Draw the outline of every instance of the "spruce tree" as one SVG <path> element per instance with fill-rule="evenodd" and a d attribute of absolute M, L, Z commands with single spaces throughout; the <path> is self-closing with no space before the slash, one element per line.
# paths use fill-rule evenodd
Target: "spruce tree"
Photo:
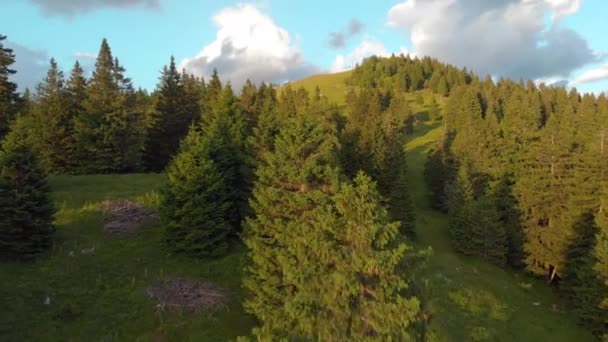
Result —
<path fill-rule="evenodd" d="M 91 80 L 88 85 L 86 99 L 83 113 L 75 121 L 76 155 L 79 162 L 79 172 L 86 173 L 132 172 L 140 169 L 144 140 L 143 113 L 135 112 L 135 93 L 129 79 L 124 76 L 124 69 L 112 55 L 109 45 L 104 38 L 99 52 Z"/>
<path fill-rule="evenodd" d="M 375 340 L 406 340 L 410 337 L 408 333 L 409 326 L 416 318 L 419 308 L 419 301 L 414 297 L 405 297 L 402 292 L 409 287 L 405 275 L 397 271 L 409 247 L 400 243 L 399 222 L 390 222 L 387 210 L 381 206 L 381 197 L 377 190 L 374 182 L 362 172 L 355 179 L 353 184 L 343 183 L 334 197 L 334 203 L 318 214 L 316 221 L 321 234 L 314 235 L 319 241 L 311 241 L 315 248 L 311 248 L 307 258 L 317 261 L 308 269 L 304 268 L 302 272 L 307 289 L 304 295 L 313 297 L 318 295 L 320 303 L 313 307 L 311 314 L 315 316 L 314 324 L 307 336 L 326 341 L 353 341 L 364 340 L 373 336 Z M 310 299 L 303 296 L 302 307 L 310 303 Z"/>
<path fill-rule="evenodd" d="M 156 106 L 151 125 L 148 132 L 146 148 L 146 166 L 148 170 L 157 172 L 163 170 L 172 157 L 179 148 L 179 143 L 187 133 L 192 120 L 191 115 L 187 110 L 185 92 L 182 77 L 176 68 L 174 57 L 172 55 L 169 65 L 164 67 L 161 75 L 159 84 L 157 88 Z"/>
<path fill-rule="evenodd" d="M 31 114 L 37 126 L 30 136 L 35 149 L 39 155 L 42 163 L 49 172 L 56 173 L 69 173 L 73 168 L 73 158 L 72 153 L 74 148 L 73 133 L 73 126 L 74 120 L 65 87 L 63 73 L 59 68 L 55 60 L 51 58 L 50 65 L 46 78 L 37 86 L 37 103 L 33 108 Z"/>
<path fill-rule="evenodd" d="M 249 249 L 250 262 L 243 284 L 250 294 L 244 305 L 247 311 L 257 317 L 262 326 L 255 331 L 260 339 L 278 338 L 292 336 L 314 336 L 313 331 L 317 319 L 314 308 L 319 301 L 319 292 L 312 293 L 309 278 L 318 274 L 304 273 L 314 271 L 315 261 L 307 258 L 313 251 L 324 246 L 311 245 L 310 241 L 316 241 L 321 233 L 315 226 L 315 219 L 332 201 L 332 195 L 336 189 L 338 178 L 335 153 L 336 140 L 332 134 L 310 118 L 300 115 L 286 121 L 276 139 L 274 152 L 265 154 L 257 170 L 257 177 L 251 201 L 255 216 L 246 221 L 245 242 Z"/>
<path fill-rule="evenodd" d="M 214 69 L 211 78 L 205 87 L 204 95 L 201 99 L 201 112 L 203 122 L 211 121 L 212 114 L 222 93 L 223 87 L 216 69 Z"/>
<path fill-rule="evenodd" d="M 17 72 L 10 67 L 15 61 L 15 56 L 12 49 L 5 47 L 3 42 L 7 37 L 0 34 L 0 142 L 8 132 L 10 122 L 12 121 L 16 112 L 19 100 L 19 97 L 17 93 L 17 84 L 11 81 L 10 77 Z"/>
<path fill-rule="evenodd" d="M 600 234 L 600 229 L 592 212 L 586 212 L 574 224 L 575 236 L 568 250 L 565 270 L 562 274 L 562 280 L 560 288 L 569 298 L 577 317 L 595 333 L 599 335 L 605 331 L 608 319 L 604 318 L 608 312 L 608 308 L 605 304 L 603 294 L 608 292 L 608 287 L 595 268 L 597 264 L 597 259 L 594 253 L 598 244 L 603 242 L 599 240 Z"/>
<path fill-rule="evenodd" d="M 210 145 L 209 150 L 210 157 L 216 165 L 226 184 L 228 195 L 233 205 L 230 210 L 230 221 L 234 227 L 238 227 L 248 211 L 248 199 L 251 193 L 252 171 L 252 159 L 251 150 L 247 136 L 246 121 L 239 108 L 230 84 L 227 84 L 224 88 L 214 108 L 213 115 L 208 117 L 209 121 L 202 124 L 203 129 Z"/>
<path fill-rule="evenodd" d="M 54 210 L 50 196 L 50 188 L 46 180 L 46 176 L 38 161 L 37 157 L 28 146 L 23 144 L 18 137 L 9 135 L 3 144 L 0 153 L 0 255 L 10 258 L 29 259 L 43 253 L 51 248 L 55 229 L 53 223 Z"/>
<path fill-rule="evenodd" d="M 233 232 L 233 226 L 229 223 L 231 209 L 233 205 L 229 197 L 229 192 L 222 176 L 210 155 L 209 142 L 200 128 L 193 126 L 187 136 L 182 143 L 180 151 L 167 168 L 166 173 L 167 181 L 162 193 L 162 199 L 160 210 L 162 221 L 166 228 L 166 242 L 170 249 L 177 252 L 199 257 L 212 257 L 224 255 L 228 250 L 230 237 Z"/>

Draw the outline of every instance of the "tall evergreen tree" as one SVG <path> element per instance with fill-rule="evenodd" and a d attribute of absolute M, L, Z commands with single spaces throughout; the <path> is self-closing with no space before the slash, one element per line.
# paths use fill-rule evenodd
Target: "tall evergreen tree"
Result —
<path fill-rule="evenodd" d="M 129 79 L 124 76 L 124 69 L 112 55 L 109 45 L 104 38 L 99 52 L 93 74 L 87 89 L 87 97 L 85 102 L 83 114 L 75 119 L 76 152 L 80 173 L 103 173 L 133 171 L 140 169 L 144 138 L 142 114 L 134 112 L 135 94 Z"/>
<path fill-rule="evenodd" d="M 397 222 L 390 222 L 388 214 L 381 204 L 381 197 L 371 179 L 361 172 L 355 179 L 353 184 L 343 183 L 334 197 L 334 204 L 317 215 L 319 230 L 325 233 L 313 235 L 320 239 L 311 243 L 316 247 L 310 249 L 309 258 L 316 261 L 307 275 L 306 268 L 303 273 L 308 287 L 305 295 L 312 296 L 320 293 L 320 302 L 310 313 L 315 316 L 313 329 L 306 335 L 325 341 L 363 340 L 372 336 L 377 340 L 406 340 L 410 337 L 408 333 L 409 326 L 416 318 L 419 308 L 419 301 L 414 297 L 407 298 L 402 292 L 409 286 L 406 278 L 396 270 L 407 252 L 407 245 L 397 243 L 400 239 L 399 226 Z M 303 305 L 311 303 L 305 299 Z"/>
<path fill-rule="evenodd" d="M 32 128 L 31 137 L 35 149 L 39 154 L 42 163 L 49 172 L 58 173 L 67 173 L 73 170 L 74 164 L 73 156 L 74 144 L 74 135 L 72 111 L 70 100 L 66 90 L 63 73 L 59 68 L 55 60 L 51 59 L 46 78 L 37 87 L 37 102 L 31 111 L 37 128 Z"/>
<path fill-rule="evenodd" d="M 0 255 L 11 258 L 31 258 L 46 251 L 52 246 L 55 229 L 53 225 L 54 210 L 50 196 L 50 188 L 46 180 L 46 176 L 31 148 L 26 145 L 16 136 L 9 135 L 2 145 L 0 153 Z"/>
<path fill-rule="evenodd" d="M 146 157 L 146 163 L 147 169 L 158 172 L 164 169 L 164 168 L 178 149 L 180 140 L 187 134 L 192 118 L 186 107 L 186 96 L 182 78 L 176 67 L 174 58 L 172 55 L 169 66 L 164 66 L 160 79 L 157 91 L 158 95 L 156 105 L 152 122 L 148 132 L 146 148 L 147 152 Z"/>
<path fill-rule="evenodd" d="M 593 213 L 586 212 L 575 223 L 574 230 L 576 235 L 568 250 L 566 266 L 564 270 L 560 287 L 568 296 L 575 313 L 582 323 L 586 324 L 598 335 L 608 332 L 606 324 L 608 323 L 606 316 L 608 309 L 605 304 L 603 296 L 608 290 L 608 286 L 594 268 L 598 264 L 594 252 L 598 243 L 599 229 Z"/>
<path fill-rule="evenodd" d="M 244 286 L 251 293 L 245 304 L 246 310 L 258 318 L 262 327 L 255 332 L 262 339 L 292 336 L 310 336 L 317 320 L 314 308 L 319 299 L 318 292 L 312 293 L 307 281 L 311 275 L 302 272 L 311 272 L 315 267 L 307 257 L 315 249 L 323 246 L 310 246 L 309 241 L 317 239 L 319 232 L 314 225 L 314 217 L 322 212 L 327 205 L 331 205 L 332 195 L 336 189 L 338 178 L 335 153 L 336 141 L 329 131 L 305 116 L 300 115 L 290 119 L 285 123 L 276 139 L 274 152 L 265 154 L 257 170 L 257 178 L 251 203 L 256 216 L 247 220 L 245 241 L 250 250 L 251 263 L 247 270 Z"/>
<path fill-rule="evenodd" d="M 174 251 L 200 257 L 221 256 L 227 252 L 229 245 L 229 240 L 234 228 L 229 221 L 231 217 L 230 212 L 233 205 L 229 196 L 229 192 L 222 175 L 211 158 L 210 153 L 209 141 L 200 129 L 193 126 L 182 143 L 180 151 L 167 168 L 167 183 L 162 192 L 162 199 L 160 209 L 161 217 L 166 229 L 166 240 L 169 247 Z"/>
<path fill-rule="evenodd" d="M 220 78 L 216 69 L 214 69 L 211 78 L 208 82 L 205 87 L 204 95 L 201 99 L 201 108 L 202 120 L 206 122 L 212 120 L 213 112 L 215 109 L 221 95 L 223 88 Z"/>
<path fill-rule="evenodd" d="M 15 69 L 11 69 L 11 65 L 15 63 L 15 56 L 12 49 L 5 47 L 3 42 L 7 37 L 0 34 L 0 141 L 2 140 L 8 131 L 10 122 L 15 116 L 19 98 L 17 91 L 17 84 L 11 81 L 10 76 L 16 73 Z"/>
<path fill-rule="evenodd" d="M 229 198 L 233 204 L 229 220 L 234 227 L 238 227 L 248 211 L 248 199 L 251 193 L 252 171 L 252 159 L 251 150 L 247 136 L 246 121 L 240 110 L 235 96 L 229 83 L 224 88 L 214 110 L 212 120 L 202 124 L 204 130 L 210 145 L 210 158 L 214 161 L 226 184 Z"/>

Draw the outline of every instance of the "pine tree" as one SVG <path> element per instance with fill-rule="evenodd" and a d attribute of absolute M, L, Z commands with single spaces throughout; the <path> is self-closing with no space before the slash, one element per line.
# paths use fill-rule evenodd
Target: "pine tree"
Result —
<path fill-rule="evenodd" d="M 314 218 L 330 204 L 337 185 L 336 141 L 329 131 L 305 116 L 299 115 L 286 121 L 276 139 L 274 152 L 265 154 L 257 170 L 257 178 L 251 203 L 256 216 L 247 220 L 245 239 L 251 261 L 243 284 L 250 294 L 244 305 L 247 311 L 257 317 L 262 327 L 255 332 L 262 339 L 272 337 L 303 336 L 312 332 L 315 320 L 313 308 L 319 293 L 311 293 L 307 281 L 311 275 L 302 273 L 312 271 L 314 265 L 309 262 L 307 256 L 320 246 L 311 247 L 310 242 L 319 236 L 319 231 L 314 226 Z"/>
<path fill-rule="evenodd" d="M 523 251 L 523 236 L 521 220 L 522 215 L 519 209 L 519 203 L 513 192 L 513 187 L 514 183 L 511 175 L 503 175 L 494 188 L 491 195 L 496 209 L 499 216 L 499 221 L 504 228 L 506 234 L 507 244 L 507 261 L 512 267 L 521 268 L 523 265 L 524 254 Z"/>
<path fill-rule="evenodd" d="M 216 69 L 214 69 L 211 78 L 205 87 L 204 95 L 201 100 L 201 109 L 202 119 L 204 122 L 211 121 L 211 116 L 222 93 L 223 87 Z"/>
<path fill-rule="evenodd" d="M 597 244 L 602 242 L 597 240 L 600 229 L 596 222 L 593 213 L 589 212 L 583 214 L 575 224 L 574 229 L 576 235 L 569 247 L 565 270 L 559 287 L 569 298 L 577 317 L 595 333 L 599 335 L 606 331 L 608 319 L 604 318 L 608 312 L 608 308 L 603 301 L 602 295 L 608 291 L 608 284 L 603 283 L 604 279 L 596 271 L 597 260 L 594 252 Z"/>
<path fill-rule="evenodd" d="M 74 168 L 72 152 L 74 148 L 73 133 L 73 127 L 74 121 L 65 87 L 63 73 L 59 68 L 55 60 L 51 59 L 46 78 L 37 87 L 37 102 L 32 111 L 33 118 L 37 127 L 32 130 L 30 139 L 41 159 L 41 163 L 50 173 L 68 173 Z"/>
<path fill-rule="evenodd" d="M 230 210 L 230 221 L 234 227 L 238 227 L 248 211 L 248 199 L 251 193 L 252 171 L 252 159 L 251 150 L 247 136 L 246 120 L 239 109 L 237 100 L 229 83 L 224 87 L 213 113 L 212 119 L 202 125 L 210 145 L 209 149 L 210 157 L 216 165 L 227 187 L 228 196 L 233 204 Z"/>
<path fill-rule="evenodd" d="M 198 257 L 212 257 L 224 255 L 228 250 L 230 237 L 233 232 L 233 227 L 229 221 L 232 206 L 224 180 L 210 156 L 209 143 L 201 130 L 193 126 L 187 136 L 182 143 L 180 151 L 166 169 L 167 182 L 162 192 L 162 200 L 160 208 L 161 217 L 166 229 L 166 241 L 169 247 L 174 251 Z"/>
<path fill-rule="evenodd" d="M 0 34 L 0 142 L 8 132 L 9 125 L 16 113 L 19 100 L 19 97 L 17 93 L 17 84 L 11 81 L 9 77 L 17 72 L 11 68 L 11 65 L 15 63 L 15 56 L 12 49 L 7 48 L 2 44 L 6 37 Z"/>
<path fill-rule="evenodd" d="M 157 172 L 163 170 L 172 157 L 179 148 L 179 143 L 188 132 L 188 128 L 192 123 L 192 118 L 186 107 L 186 96 L 184 87 L 182 77 L 176 68 L 174 57 L 172 55 L 168 68 L 166 65 L 163 69 L 157 91 L 158 95 L 152 122 L 148 132 L 146 147 L 146 166 L 148 170 Z"/>
<path fill-rule="evenodd" d="M 55 231 L 53 224 L 54 209 L 50 197 L 50 188 L 46 180 L 45 174 L 39 164 L 36 156 L 28 146 L 22 144 L 18 137 L 13 137 L 9 135 L 3 144 L 0 153 L 0 255 L 11 258 L 32 258 L 50 249 L 53 242 L 53 235 Z"/>
<path fill-rule="evenodd" d="M 475 199 L 475 194 L 474 186 L 471 180 L 471 176 L 469 168 L 465 165 L 458 170 L 458 175 L 454 182 L 449 187 L 448 194 L 449 212 L 448 210 L 449 220 L 449 230 L 451 241 L 455 249 L 459 252 L 470 255 L 474 254 L 472 242 L 470 235 L 471 229 L 475 224 L 476 215 L 473 204 Z"/>
<path fill-rule="evenodd" d="M 86 173 L 132 172 L 140 169 L 145 135 L 143 129 L 143 113 L 135 112 L 135 94 L 129 78 L 124 77 L 124 69 L 112 55 L 109 45 L 104 38 L 97 59 L 94 72 L 87 89 L 87 96 L 84 106 L 84 111 L 75 121 L 76 155 L 79 162 L 79 172 Z"/>
<path fill-rule="evenodd" d="M 311 304 L 309 296 L 319 298 L 319 303 L 313 307 L 310 313 L 314 317 L 312 329 L 304 335 L 325 341 L 365 340 L 371 336 L 376 340 L 405 340 L 409 338 L 408 327 L 416 318 L 419 308 L 419 301 L 414 297 L 405 297 L 402 292 L 409 287 L 405 277 L 396 270 L 402 261 L 409 247 L 400 243 L 399 223 L 389 221 L 388 213 L 381 205 L 381 198 L 373 181 L 361 172 L 355 179 L 353 184 L 343 183 L 334 198 L 334 203 L 316 216 L 317 228 L 323 233 L 314 235 L 319 241 L 311 241 L 315 248 L 311 248 L 307 257 L 315 263 L 308 268 L 303 268 L 304 283 L 307 288 L 303 290 L 301 308 Z"/>
<path fill-rule="evenodd" d="M 76 120 L 84 115 L 85 111 L 84 107 L 87 94 L 87 81 L 84 75 L 84 71 L 79 62 L 77 60 L 72 69 L 70 75 L 65 85 L 65 93 L 67 105 L 67 116 L 70 120 L 68 125 L 70 134 L 69 143 L 69 148 L 64 152 L 69 158 L 66 163 L 67 167 L 67 172 L 72 173 L 77 172 L 79 162 L 76 159 L 76 141 L 75 124 Z"/>

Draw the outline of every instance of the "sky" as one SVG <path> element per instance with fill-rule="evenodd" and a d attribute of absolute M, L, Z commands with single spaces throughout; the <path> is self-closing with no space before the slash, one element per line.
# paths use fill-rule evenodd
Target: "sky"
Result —
<path fill-rule="evenodd" d="M 173 54 L 180 68 L 207 79 L 214 68 L 222 77 L 238 88 L 248 78 L 256 82 L 282 83 L 314 74 L 348 70 L 371 55 L 409 54 L 413 56 L 431 56 L 445 62 L 470 69 L 482 76 L 507 77 L 575 87 L 581 91 L 599 93 L 608 90 L 608 22 L 604 19 L 608 10 L 608 0 L 389 0 L 362 1 L 338 0 L 259 0 L 254 2 L 218 0 L 0 0 L 0 34 L 8 36 L 4 44 L 13 49 L 17 60 L 13 68 L 18 71 L 13 77 L 21 89 L 32 88 L 44 77 L 52 56 L 67 75 L 77 59 L 89 73 L 93 68 L 101 40 L 107 38 L 114 56 L 118 58 L 137 87 L 154 90 L 161 70 Z"/>

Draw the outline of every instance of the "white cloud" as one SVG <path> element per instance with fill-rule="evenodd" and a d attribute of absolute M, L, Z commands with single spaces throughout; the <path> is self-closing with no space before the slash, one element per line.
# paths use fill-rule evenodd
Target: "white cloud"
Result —
<path fill-rule="evenodd" d="M 608 80 L 608 64 L 586 71 L 575 79 L 570 85 L 574 86 L 581 84 L 596 82 L 597 81 Z"/>
<path fill-rule="evenodd" d="M 576 13 L 580 8 L 581 0 L 543 0 L 553 9 L 554 13 L 553 16 L 553 20 L 557 20 L 568 15 Z"/>
<path fill-rule="evenodd" d="M 78 60 L 96 60 L 97 58 L 97 54 L 88 52 L 76 52 L 74 55 L 74 57 Z"/>
<path fill-rule="evenodd" d="M 257 7 L 247 4 L 243 4 L 223 9 L 212 18 L 218 29 L 215 40 L 204 47 L 200 53 L 194 57 L 185 59 L 180 63 L 181 67 L 198 76 L 209 77 L 213 69 L 217 69 L 222 79 L 231 81 L 235 88 L 240 87 L 248 78 L 255 82 L 265 81 L 279 83 L 300 78 L 320 71 L 320 69 L 308 63 L 304 60 L 298 47 L 291 40 L 289 32 L 276 24 L 272 18 L 260 11 Z"/>
<path fill-rule="evenodd" d="M 555 77 L 568 78 L 573 71 L 599 60 L 598 54 L 591 50 L 585 40 L 575 31 L 562 27 L 558 19 L 576 12 L 580 6 L 580 0 L 407 0 L 396 5 L 389 11 L 387 24 L 391 27 L 403 30 L 409 36 L 414 54 L 421 56 L 427 55 L 458 66 L 472 69 L 483 76 L 487 74 L 516 78 L 534 79 Z M 546 15 L 553 15 L 553 19 L 548 27 L 545 21 Z"/>
<path fill-rule="evenodd" d="M 352 69 L 357 63 L 361 63 L 362 60 L 373 55 L 382 56 L 388 56 L 390 55 L 383 43 L 377 40 L 366 39 L 357 47 L 353 51 L 346 55 L 341 54 L 337 55 L 331 69 L 332 72 L 340 72 Z"/>

